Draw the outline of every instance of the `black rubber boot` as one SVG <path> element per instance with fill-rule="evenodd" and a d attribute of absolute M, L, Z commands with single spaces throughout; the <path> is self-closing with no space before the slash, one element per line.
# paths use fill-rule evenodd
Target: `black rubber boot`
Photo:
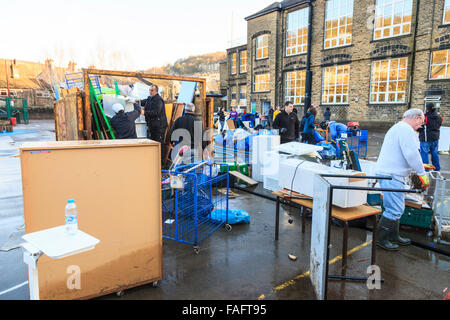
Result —
<path fill-rule="evenodd" d="M 377 234 L 376 245 L 386 250 L 393 251 L 395 251 L 399 249 L 398 245 L 393 243 L 389 240 L 394 237 L 395 223 L 397 223 L 393 220 L 388 219 L 383 216 L 382 215 L 378 223 Z"/>
<path fill-rule="evenodd" d="M 411 244 L 411 240 L 408 238 L 404 238 L 399 235 L 400 221 L 401 220 L 397 220 L 396 222 L 395 220 L 395 226 L 392 238 L 390 240 L 392 243 L 400 245 L 406 246 Z"/>

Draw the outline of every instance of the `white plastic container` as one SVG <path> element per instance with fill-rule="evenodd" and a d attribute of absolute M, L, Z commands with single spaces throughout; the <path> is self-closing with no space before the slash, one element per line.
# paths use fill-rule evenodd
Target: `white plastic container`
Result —
<path fill-rule="evenodd" d="M 328 174 L 351 175 L 355 175 L 355 178 L 326 178 L 332 185 L 347 186 L 368 187 L 368 183 L 367 179 L 357 179 L 357 175 L 366 174 L 360 172 L 349 170 L 343 170 L 329 167 L 324 165 L 303 160 L 293 159 L 288 159 L 280 162 L 279 183 L 281 188 L 282 187 L 314 198 L 313 186 L 314 176 L 317 174 Z M 347 190 L 335 189 L 333 195 L 333 204 L 342 208 L 353 207 L 365 204 L 367 201 L 367 191 L 357 190 Z"/>

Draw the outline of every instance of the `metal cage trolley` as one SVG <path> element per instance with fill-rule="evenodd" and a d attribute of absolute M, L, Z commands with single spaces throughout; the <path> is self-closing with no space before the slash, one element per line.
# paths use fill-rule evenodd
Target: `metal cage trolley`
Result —
<path fill-rule="evenodd" d="M 226 172 L 220 173 L 219 171 L 220 163 L 202 162 L 200 163 L 180 166 L 173 170 L 162 170 L 162 208 L 163 238 L 172 240 L 183 243 L 193 245 L 194 253 L 199 254 L 199 242 L 211 235 L 221 227 L 225 225 L 225 230 L 230 231 L 232 227 L 228 224 L 229 192 L 229 170 L 228 165 Z"/>

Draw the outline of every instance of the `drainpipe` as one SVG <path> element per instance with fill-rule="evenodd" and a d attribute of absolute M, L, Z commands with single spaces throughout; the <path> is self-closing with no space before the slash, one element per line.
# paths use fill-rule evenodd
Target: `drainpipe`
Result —
<path fill-rule="evenodd" d="M 415 67 L 416 49 L 416 43 L 418 24 L 418 19 L 420 3 L 420 0 L 416 0 L 416 11 L 414 34 L 413 38 L 412 51 L 411 72 L 410 79 L 411 79 L 410 83 L 409 94 L 409 98 L 408 109 L 412 108 L 411 107 L 412 95 L 413 90 L 414 72 Z M 433 16 L 434 18 L 434 13 Z"/>
<path fill-rule="evenodd" d="M 311 57 L 312 35 L 312 28 L 313 10 L 312 1 L 308 0 L 309 13 L 308 22 L 308 44 L 307 49 L 306 70 L 305 93 L 305 97 L 304 114 L 306 115 L 307 111 L 311 105 L 312 80 L 311 61 Z"/>

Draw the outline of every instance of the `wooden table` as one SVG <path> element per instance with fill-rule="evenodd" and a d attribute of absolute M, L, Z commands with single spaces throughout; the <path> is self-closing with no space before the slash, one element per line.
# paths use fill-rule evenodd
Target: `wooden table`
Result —
<path fill-rule="evenodd" d="M 367 205 L 360 205 L 362 206 L 347 208 L 343 208 L 335 206 L 332 206 L 332 217 L 341 221 L 344 222 L 343 238 L 342 265 L 342 275 L 345 275 L 347 264 L 348 236 L 348 222 L 357 219 L 373 216 L 374 220 L 372 247 L 371 265 L 374 265 L 376 261 L 376 233 L 378 220 L 376 215 L 381 213 L 381 210 Z M 313 200 L 309 197 L 295 192 L 291 192 L 288 190 L 285 189 L 277 191 L 271 193 L 277 197 L 276 207 L 275 236 L 275 240 L 278 240 L 279 228 L 279 217 L 280 199 L 297 204 L 301 206 L 302 226 L 302 233 L 305 233 L 305 221 L 306 219 L 304 209 L 305 207 L 312 210 L 313 206 Z"/>

